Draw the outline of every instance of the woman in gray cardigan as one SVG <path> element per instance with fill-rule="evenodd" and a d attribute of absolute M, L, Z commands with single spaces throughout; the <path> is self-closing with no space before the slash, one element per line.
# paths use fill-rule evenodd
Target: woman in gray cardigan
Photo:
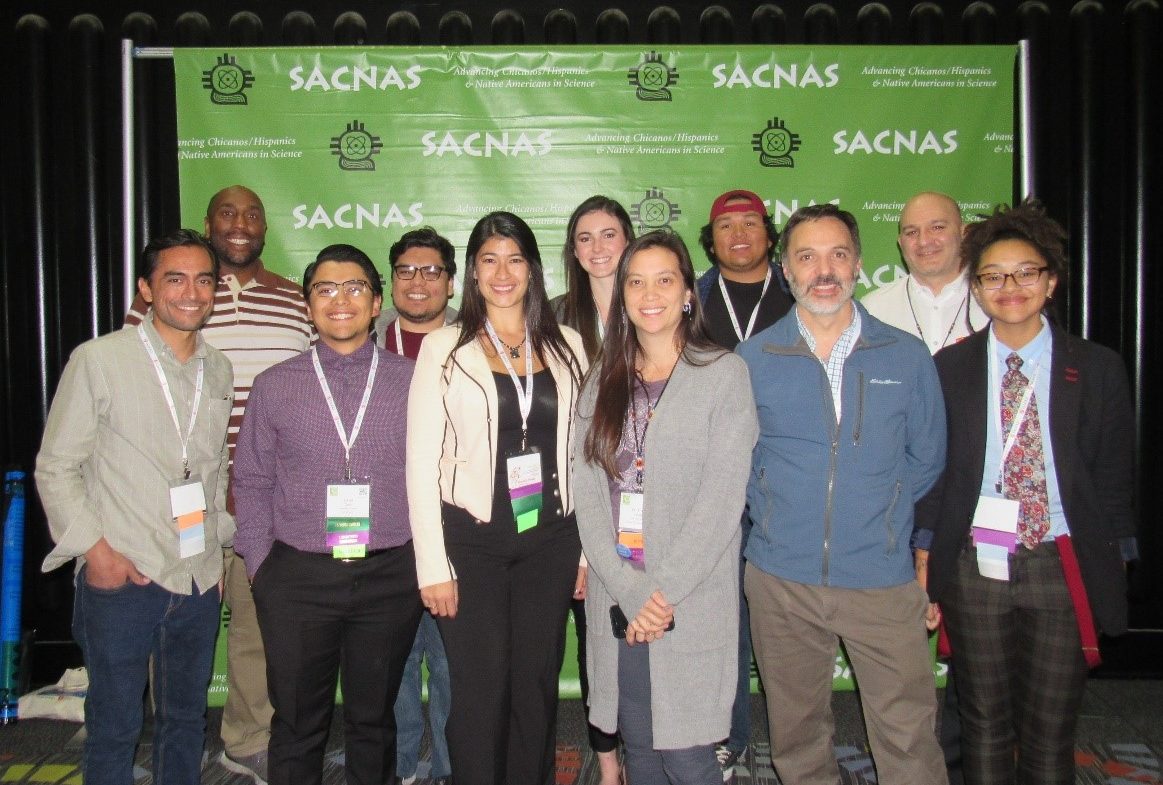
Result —
<path fill-rule="evenodd" d="M 601 363 L 588 376 L 580 398 L 574 450 L 575 505 L 583 547 L 590 565 L 587 601 L 590 722 L 609 732 L 619 729 L 625 742 L 627 775 L 634 785 L 707 785 L 721 778 L 713 746 L 728 734 L 737 673 L 739 516 L 758 428 L 747 370 L 740 359 L 717 348 L 705 334 L 689 253 L 679 236 L 659 230 L 633 241 L 621 258 Z"/>

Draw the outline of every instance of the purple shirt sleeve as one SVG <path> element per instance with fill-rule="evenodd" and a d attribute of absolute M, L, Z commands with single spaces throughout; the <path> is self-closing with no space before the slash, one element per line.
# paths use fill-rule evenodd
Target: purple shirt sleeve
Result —
<path fill-rule="evenodd" d="M 232 491 L 234 498 L 237 529 L 234 540 L 235 551 L 245 560 L 248 576 L 253 577 L 269 553 L 274 540 L 272 520 L 278 434 L 276 426 L 270 417 L 268 397 L 264 392 L 266 385 L 261 374 L 252 388 L 238 436 L 232 472 Z"/>

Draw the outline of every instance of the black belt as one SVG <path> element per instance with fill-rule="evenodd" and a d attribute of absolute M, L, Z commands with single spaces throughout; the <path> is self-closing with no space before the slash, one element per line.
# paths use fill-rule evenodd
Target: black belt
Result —
<path fill-rule="evenodd" d="M 356 558 L 334 558 L 330 552 L 324 552 L 306 551 L 295 548 L 281 541 L 275 540 L 276 544 L 282 545 L 299 554 L 307 556 L 314 556 L 322 558 L 326 558 L 331 561 L 343 563 L 350 563 L 363 562 L 375 557 L 395 551 L 408 546 L 411 544 L 411 540 L 401 545 L 387 548 L 370 549 L 365 552 L 365 556 Z"/>

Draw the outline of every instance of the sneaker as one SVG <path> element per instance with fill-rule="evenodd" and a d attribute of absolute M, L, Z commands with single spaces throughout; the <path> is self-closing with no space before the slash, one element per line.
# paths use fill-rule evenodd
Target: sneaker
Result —
<path fill-rule="evenodd" d="M 722 772 L 723 783 L 730 782 L 734 774 L 734 769 L 736 765 L 744 762 L 746 757 L 746 750 L 740 751 L 733 750 L 722 744 L 715 746 L 715 755 Z"/>
<path fill-rule="evenodd" d="M 262 751 L 252 755 L 233 758 L 223 751 L 218 760 L 219 764 L 228 771 L 249 777 L 255 785 L 267 785 L 268 764 L 266 751 Z"/>

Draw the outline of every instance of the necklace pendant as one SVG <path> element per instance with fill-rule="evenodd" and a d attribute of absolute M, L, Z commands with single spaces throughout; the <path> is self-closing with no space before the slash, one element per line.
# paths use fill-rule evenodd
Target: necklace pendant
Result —
<path fill-rule="evenodd" d="M 520 351 L 520 343 L 518 346 L 509 348 L 510 355 L 512 359 L 518 359 Z"/>

